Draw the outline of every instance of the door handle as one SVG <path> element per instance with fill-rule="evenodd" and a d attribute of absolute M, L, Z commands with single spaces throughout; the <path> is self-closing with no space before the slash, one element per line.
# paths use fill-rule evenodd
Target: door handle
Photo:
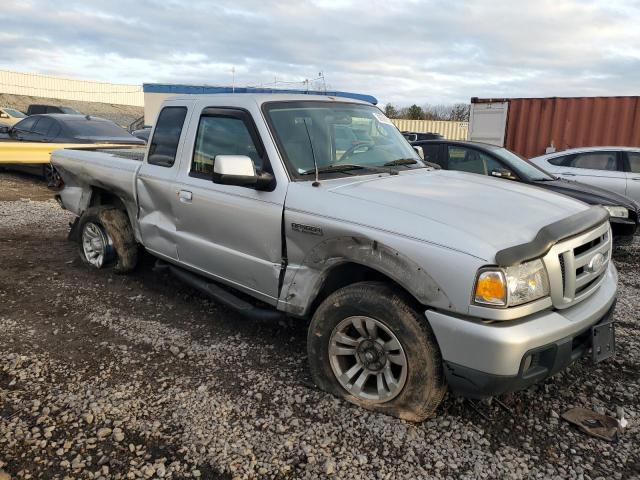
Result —
<path fill-rule="evenodd" d="M 563 172 L 560 174 L 568 176 L 576 176 L 576 174 L 575 173 L 567 172 Z"/>
<path fill-rule="evenodd" d="M 178 193 L 179 201 L 183 203 L 191 203 L 192 201 L 192 196 L 193 196 L 191 191 L 181 190 Z"/>
<path fill-rule="evenodd" d="M 640 181 L 640 177 L 633 177 L 632 180 L 635 181 Z"/>

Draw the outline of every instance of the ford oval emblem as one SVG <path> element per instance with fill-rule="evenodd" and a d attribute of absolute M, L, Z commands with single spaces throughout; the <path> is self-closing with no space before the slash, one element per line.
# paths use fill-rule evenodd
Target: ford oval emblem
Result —
<path fill-rule="evenodd" d="M 603 267 L 606 261 L 605 256 L 601 253 L 596 253 L 591 259 L 587 265 L 586 270 L 592 273 L 599 272 Z"/>

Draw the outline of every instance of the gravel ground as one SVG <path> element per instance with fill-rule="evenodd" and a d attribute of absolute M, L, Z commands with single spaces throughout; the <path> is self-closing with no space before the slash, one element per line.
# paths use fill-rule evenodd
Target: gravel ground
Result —
<path fill-rule="evenodd" d="M 541 385 L 503 398 L 513 415 L 494 404 L 480 406 L 491 419 L 486 421 L 465 403 L 448 395 L 436 418 L 416 424 L 365 411 L 315 389 L 309 382 L 305 354 L 306 323 L 297 321 L 275 323 L 248 321 L 212 302 L 172 278 L 155 274 L 149 257 L 133 275 L 125 276 L 84 268 L 66 237 L 70 216 L 49 199 L 45 187 L 24 176 L 0 172 L 0 454 L 0 469 L 15 478 L 342 478 L 346 479 L 493 478 L 640 478 L 640 341 L 638 334 L 640 303 L 640 243 L 619 249 L 614 256 L 620 271 L 620 299 L 616 309 L 618 356 L 593 367 L 587 358 Z M 628 425 L 617 442 L 611 443 L 587 436 L 557 417 L 564 411 L 577 405 L 627 419 Z"/>

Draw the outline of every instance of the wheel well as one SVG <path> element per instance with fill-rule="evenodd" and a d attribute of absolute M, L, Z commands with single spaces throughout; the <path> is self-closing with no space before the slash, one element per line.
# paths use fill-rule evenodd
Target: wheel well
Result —
<path fill-rule="evenodd" d="M 110 192 L 99 187 L 92 187 L 92 193 L 90 202 L 89 207 L 99 206 L 104 205 L 113 205 L 115 208 L 126 211 L 125 205 L 120 198 L 116 195 Z"/>
<path fill-rule="evenodd" d="M 413 295 L 397 282 L 388 276 L 372 268 L 357 263 L 347 262 L 338 265 L 334 267 L 327 273 L 317 294 L 309 309 L 309 314 L 312 315 L 320 304 L 330 295 L 337 290 L 352 284 L 364 281 L 379 281 L 391 285 L 397 290 L 405 293 L 410 301 L 420 306 L 420 302 Z"/>

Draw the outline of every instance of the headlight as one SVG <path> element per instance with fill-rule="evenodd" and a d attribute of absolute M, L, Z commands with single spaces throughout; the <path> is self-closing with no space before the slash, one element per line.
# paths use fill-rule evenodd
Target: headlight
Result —
<path fill-rule="evenodd" d="M 547 272 L 542 261 L 538 259 L 518 265 L 505 268 L 484 268 L 479 271 L 477 276 L 474 295 L 474 303 L 483 305 L 502 307 L 509 307 L 523 304 L 549 295 L 549 284 Z"/>
<path fill-rule="evenodd" d="M 627 218 L 629 217 L 629 213 L 627 208 L 620 206 L 603 206 L 609 213 L 611 217 L 622 218 Z"/>

